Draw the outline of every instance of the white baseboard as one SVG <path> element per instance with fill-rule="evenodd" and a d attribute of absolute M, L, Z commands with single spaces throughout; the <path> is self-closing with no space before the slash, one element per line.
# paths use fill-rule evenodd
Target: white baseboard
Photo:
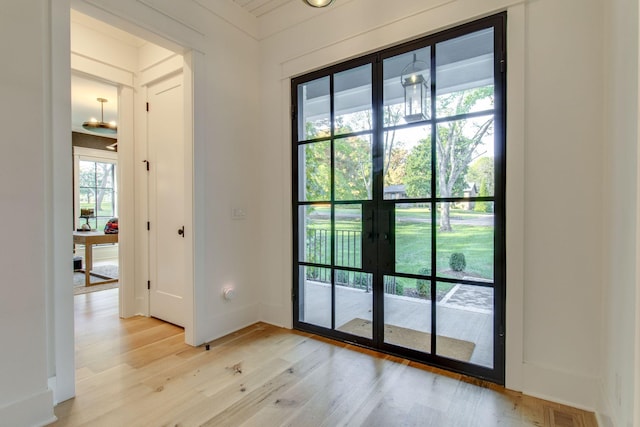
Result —
<path fill-rule="evenodd" d="M 282 305 L 277 305 L 262 303 L 260 306 L 260 312 L 261 314 L 260 319 L 264 322 L 272 325 L 289 329 L 292 329 L 292 313 L 290 309 L 285 309 Z"/>
<path fill-rule="evenodd" d="M 524 380 L 523 393 L 535 397 L 593 412 L 598 412 L 600 397 L 600 381 L 594 377 L 581 376 L 570 372 L 556 370 L 551 368 L 528 363 L 524 363 L 523 368 Z"/>
<path fill-rule="evenodd" d="M 258 312 L 258 303 L 244 306 L 232 311 L 226 311 L 224 315 L 213 316 L 207 323 L 210 325 L 216 325 L 215 330 L 202 331 L 196 339 L 196 346 L 219 338 L 237 331 L 253 324 L 259 321 Z"/>
<path fill-rule="evenodd" d="M 39 427 L 49 425 L 57 420 L 53 411 L 53 393 L 50 389 L 0 408 L 0 424 L 4 426 L 18 426 Z"/>
<path fill-rule="evenodd" d="M 596 420 L 598 424 L 599 427 L 615 427 L 612 420 L 607 416 L 596 412 Z"/>
<path fill-rule="evenodd" d="M 600 381 L 599 388 L 599 399 L 598 410 L 596 413 L 597 420 L 600 427 L 614 427 L 618 425 L 617 421 L 611 418 L 615 416 L 615 414 L 612 410 L 612 406 L 611 401 L 608 397 L 606 391 L 605 386 L 603 381 Z"/>

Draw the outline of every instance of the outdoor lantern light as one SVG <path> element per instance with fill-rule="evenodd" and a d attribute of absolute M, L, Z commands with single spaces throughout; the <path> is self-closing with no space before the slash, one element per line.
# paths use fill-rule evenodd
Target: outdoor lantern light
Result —
<path fill-rule="evenodd" d="M 412 62 L 403 69 L 401 77 L 401 83 L 404 89 L 404 95 L 405 113 L 404 118 L 407 123 L 428 119 L 429 105 L 428 101 L 430 93 L 429 66 L 423 61 L 418 60 L 414 52 Z"/>
<path fill-rule="evenodd" d="M 104 122 L 104 103 L 109 101 L 104 98 L 97 98 L 97 100 L 101 106 L 101 118 L 99 122 L 96 118 L 92 118 L 88 121 L 83 123 L 83 128 L 91 131 L 106 134 L 113 134 L 117 133 L 117 126 L 115 120 L 108 123 Z"/>
<path fill-rule="evenodd" d="M 304 3 L 310 6 L 318 8 L 329 6 L 335 0 L 303 0 Z"/>

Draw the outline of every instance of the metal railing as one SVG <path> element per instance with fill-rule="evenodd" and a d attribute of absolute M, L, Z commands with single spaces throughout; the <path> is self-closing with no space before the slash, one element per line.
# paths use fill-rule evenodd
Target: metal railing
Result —
<path fill-rule="evenodd" d="M 331 259 L 331 237 L 330 230 L 322 229 L 306 228 L 305 260 L 312 263 L 328 265 L 327 268 L 310 266 L 306 267 L 306 279 L 324 283 L 331 283 Z M 361 268 L 362 250 L 362 232 L 357 230 L 335 230 L 335 267 Z M 364 290 L 368 292 L 372 290 L 372 275 L 369 273 L 356 271 L 335 269 L 335 281 L 336 285 L 344 286 Z M 395 277 L 385 276 L 385 293 L 396 294 L 396 282 Z"/>

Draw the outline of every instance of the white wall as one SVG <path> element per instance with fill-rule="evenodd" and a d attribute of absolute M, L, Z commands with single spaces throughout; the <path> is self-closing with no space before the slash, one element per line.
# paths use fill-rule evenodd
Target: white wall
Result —
<path fill-rule="evenodd" d="M 602 294 L 604 319 L 602 347 L 604 367 L 602 380 L 604 425 L 617 426 L 634 426 L 640 424 L 637 413 L 634 424 L 633 404 L 638 404 L 640 390 L 634 390 L 634 378 L 640 363 L 640 354 L 636 353 L 637 315 L 636 299 L 638 275 L 638 202 L 638 113 L 638 51 L 639 47 L 638 2 L 611 1 L 605 15 L 606 34 L 605 45 L 605 114 L 606 126 L 603 140 L 605 165 L 603 205 L 606 211 L 603 224 L 605 264 Z"/>
<path fill-rule="evenodd" d="M 261 145 L 255 148 L 263 161 L 259 170 L 261 217 L 258 263 L 262 275 L 262 319 L 280 325 L 291 326 L 291 198 L 289 94 L 289 77 L 507 8 L 509 32 L 517 40 L 508 40 L 508 72 L 520 74 L 510 77 L 508 117 L 508 175 L 507 215 L 519 215 L 507 230 L 507 236 L 524 234 L 520 241 L 508 237 L 507 258 L 508 279 L 507 290 L 508 335 L 507 386 L 531 394 L 592 409 L 597 407 L 599 389 L 601 320 L 600 287 L 602 275 L 602 119 L 603 37 L 602 3 L 595 0 L 536 0 L 527 2 L 483 0 L 385 2 L 381 0 L 342 1 L 293 27 L 282 29 L 275 15 L 261 20 L 262 98 Z M 301 16 L 296 1 L 277 9 L 279 16 Z"/>
<path fill-rule="evenodd" d="M 48 1 L 34 1 L 3 4 L 0 16 L 0 55 L 11 60 L 5 60 L 0 70 L 0 122 L 4 131 L 0 140 L 3 154 L 0 158 L 0 196 L 3 226 L 0 260 L 2 276 L 0 290 L 0 336 L 3 344 L 0 354 L 0 419 L 4 425 L 36 425 L 53 421 L 52 394 L 48 389 L 47 349 L 54 351 L 47 343 L 46 330 L 47 313 L 45 284 L 47 239 L 47 181 L 48 160 L 45 155 L 51 139 L 49 65 L 48 42 L 50 33 Z"/>
<path fill-rule="evenodd" d="M 603 45 L 602 2 L 596 0 L 580 1 L 558 1 L 541 0 L 528 2 L 527 11 L 526 84 L 525 221 L 525 389 L 535 394 L 591 408 L 596 406 L 600 358 L 599 349 L 601 329 L 600 287 L 602 271 L 602 180 L 603 94 L 601 84 L 603 77 Z"/>

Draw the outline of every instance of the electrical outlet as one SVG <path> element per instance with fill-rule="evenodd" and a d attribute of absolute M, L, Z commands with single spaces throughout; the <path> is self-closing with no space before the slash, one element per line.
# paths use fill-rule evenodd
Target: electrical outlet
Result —
<path fill-rule="evenodd" d="M 242 220 L 246 218 L 247 212 L 246 214 L 246 209 L 242 208 L 235 207 L 231 209 L 231 215 L 232 219 L 237 220 Z"/>

